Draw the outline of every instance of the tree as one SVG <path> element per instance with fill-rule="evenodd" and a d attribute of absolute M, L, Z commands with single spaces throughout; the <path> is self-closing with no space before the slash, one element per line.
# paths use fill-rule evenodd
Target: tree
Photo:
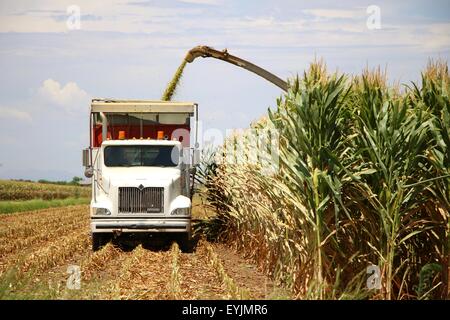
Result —
<path fill-rule="evenodd" d="M 83 178 L 75 176 L 76 177 L 73 177 L 71 182 L 69 183 L 71 184 L 78 185 L 83 179 Z"/>

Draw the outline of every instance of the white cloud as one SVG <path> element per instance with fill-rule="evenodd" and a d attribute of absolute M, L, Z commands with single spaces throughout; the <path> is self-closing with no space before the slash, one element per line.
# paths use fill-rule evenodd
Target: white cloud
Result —
<path fill-rule="evenodd" d="M 172 26 L 179 20 L 194 15 L 200 15 L 204 12 L 204 8 L 177 8 L 152 5 L 139 5 L 136 1 L 134 5 L 130 5 L 128 0 L 116 0 L 107 2 L 99 1 L 78 0 L 76 4 L 80 9 L 81 18 L 80 31 L 88 31 L 134 33 L 177 32 L 178 29 Z M 20 4 L 11 3 L 3 9 L 0 2 L 0 32 L 64 33 L 77 32 L 77 30 L 69 30 L 66 23 L 70 15 L 66 11 L 67 7 L 73 4 L 72 1 L 49 0 L 44 3 L 31 3 L 27 6 Z M 203 0 L 212 4 L 219 1 Z M 93 20 L 87 17 L 96 17 Z"/>
<path fill-rule="evenodd" d="M 11 120 L 17 120 L 23 122 L 28 122 L 28 123 L 32 121 L 32 118 L 30 114 L 24 111 L 21 111 L 14 108 L 6 107 L 0 107 L 0 119 Z"/>
<path fill-rule="evenodd" d="M 349 10 L 337 9 L 305 9 L 301 11 L 306 14 L 311 15 L 317 18 L 329 19 L 344 18 L 348 19 L 359 18 L 363 18 L 363 19 L 367 16 L 366 13 L 365 9 L 353 9 Z"/>
<path fill-rule="evenodd" d="M 64 87 L 58 82 L 52 79 L 48 79 L 43 82 L 42 86 L 38 89 L 39 96 L 44 99 L 44 102 L 47 102 L 55 106 L 61 107 L 69 113 L 73 113 L 77 111 L 85 109 L 89 102 L 90 96 L 74 82 L 68 82 Z"/>
<path fill-rule="evenodd" d="M 218 5 L 222 4 L 222 1 L 220 0 L 178 0 L 181 2 L 193 4 L 199 4 L 214 5 Z"/>
<path fill-rule="evenodd" d="M 95 46 L 95 51 L 109 49 L 116 51 L 120 50 L 146 49 L 150 46 L 161 48 L 188 48 L 198 44 L 206 44 L 219 47 L 247 46 L 286 47 L 347 47 L 390 46 L 415 46 L 419 50 L 427 52 L 431 50 L 447 50 L 450 44 L 448 26 L 444 23 L 440 25 L 421 20 L 416 24 L 406 21 L 396 21 L 394 25 L 382 24 L 381 30 L 372 31 L 367 29 L 366 22 L 368 15 L 364 6 L 349 6 L 345 9 L 312 8 L 301 10 L 303 17 L 283 18 L 273 16 L 274 12 L 264 15 L 249 16 L 244 14 L 232 15 L 210 15 L 207 8 L 193 6 L 189 8 L 161 6 L 155 3 L 133 1 L 131 5 L 129 0 L 114 0 L 108 3 L 83 0 L 76 1 L 81 10 L 81 32 L 67 30 L 65 18 L 67 5 L 72 4 L 70 0 L 44 0 L 38 3 L 30 1 L 25 5 L 21 2 L 12 2 L 4 7 L 0 3 L 0 32 L 52 32 L 67 33 L 72 32 L 79 42 L 75 42 L 76 46 L 54 48 L 47 46 L 38 54 L 49 56 L 49 49 L 72 56 L 80 55 Z M 84 41 L 85 32 L 113 32 L 130 35 L 128 39 L 112 37 L 100 47 L 97 42 Z M 182 2 L 210 4 L 222 4 L 222 0 L 178 0 Z M 35 56 L 36 52 L 28 53 L 35 48 L 30 46 L 29 51 L 19 48 L 13 54 Z M 141 36 L 151 36 L 151 41 L 142 41 Z M 83 16 L 97 17 L 98 19 L 83 19 Z M 7 49 L 0 47 L 0 53 Z M 386 8 L 383 12 L 390 10 Z"/>
<path fill-rule="evenodd" d="M 49 18 L 40 16 L 1 16 L 0 25 L 0 31 L 3 32 L 63 32 L 67 31 L 67 26 L 66 28 L 65 23 L 57 22 Z"/>
<path fill-rule="evenodd" d="M 450 46 L 450 23 L 442 23 L 438 24 L 431 24 L 425 28 L 426 31 L 423 37 L 423 42 L 426 47 L 430 49 L 435 49 L 439 50 L 441 48 L 445 48 Z"/>

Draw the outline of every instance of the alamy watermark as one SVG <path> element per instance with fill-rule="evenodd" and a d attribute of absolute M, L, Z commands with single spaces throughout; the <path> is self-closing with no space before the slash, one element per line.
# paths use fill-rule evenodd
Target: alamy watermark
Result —
<path fill-rule="evenodd" d="M 259 129 L 248 129 L 231 136 L 225 140 L 223 147 L 225 157 L 218 155 L 216 162 L 220 164 L 224 162 L 229 165 L 249 165 L 259 169 L 263 175 L 271 175 L 276 173 L 279 168 L 279 132 L 274 128 L 261 128 Z"/>
<path fill-rule="evenodd" d="M 198 151 L 204 151 L 209 150 L 215 146 L 217 151 L 213 159 L 216 164 L 236 165 L 249 166 L 260 171 L 264 175 L 272 175 L 277 173 L 279 168 L 279 133 L 277 129 L 269 125 L 263 128 L 239 129 L 226 129 L 225 132 L 215 128 L 211 128 L 204 131 L 203 132 L 201 122 L 199 122 L 200 128 L 198 131 Z M 182 141 L 189 141 L 190 137 L 190 130 L 180 128 L 175 130 L 172 134 L 171 139 Z M 182 161 L 186 164 L 190 164 L 192 159 L 189 147 L 183 148 Z M 177 152 L 172 152 L 172 160 L 175 162 L 178 156 Z M 195 144 L 192 140 L 190 144 Z"/>
<path fill-rule="evenodd" d="M 380 290 L 382 286 L 381 285 L 381 272 L 379 266 L 375 265 L 371 265 L 366 268 L 366 273 L 369 275 L 366 282 L 366 286 L 369 290 L 372 289 Z"/>
<path fill-rule="evenodd" d="M 81 271 L 80 266 L 76 265 L 69 265 L 67 269 L 67 274 L 69 274 L 66 284 L 67 289 L 73 290 L 77 290 L 81 289 Z"/>
<path fill-rule="evenodd" d="M 79 6 L 75 5 L 69 5 L 66 10 L 68 17 L 66 21 L 66 25 L 69 30 L 80 30 L 81 28 L 81 9 Z"/>
<path fill-rule="evenodd" d="M 372 30 L 381 29 L 381 10 L 379 6 L 375 5 L 371 5 L 367 7 L 366 12 L 369 15 L 366 21 L 366 25 L 369 30 Z"/>

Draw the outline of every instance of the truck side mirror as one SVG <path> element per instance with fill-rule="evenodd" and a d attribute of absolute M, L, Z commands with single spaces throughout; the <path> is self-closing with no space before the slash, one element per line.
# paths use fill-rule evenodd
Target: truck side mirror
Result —
<path fill-rule="evenodd" d="M 90 149 L 88 148 L 83 150 L 82 151 L 82 162 L 84 167 L 90 167 L 91 165 L 90 153 Z"/>

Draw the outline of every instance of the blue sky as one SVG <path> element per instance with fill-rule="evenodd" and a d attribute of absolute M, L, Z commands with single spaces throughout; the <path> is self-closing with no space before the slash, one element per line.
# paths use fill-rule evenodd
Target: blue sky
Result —
<path fill-rule="evenodd" d="M 0 178 L 65 179 L 82 174 L 80 150 L 88 144 L 88 111 L 90 98 L 97 97 L 158 99 L 188 49 L 199 44 L 209 45 L 219 49 L 228 48 L 229 52 L 251 61 L 285 78 L 302 72 L 315 57 L 323 57 L 330 69 L 348 73 L 359 73 L 366 65 L 387 67 L 390 80 L 405 83 L 418 80 L 428 58 L 448 58 L 450 51 L 450 1 L 293 1 L 234 1 L 216 0 L 150 1 L 136 0 L 96 1 L 58 0 L 24 1 L 0 1 Z M 224 131 L 231 128 L 245 128 L 251 121 L 261 117 L 282 93 L 279 89 L 254 75 L 220 61 L 198 59 L 187 67 L 175 100 L 198 101 L 204 129 L 215 128 Z M 67 7 L 75 4 L 81 9 L 81 29 L 69 30 L 67 26 Z M 367 7 L 374 4 L 380 8 L 380 29 L 369 29 Z"/>

